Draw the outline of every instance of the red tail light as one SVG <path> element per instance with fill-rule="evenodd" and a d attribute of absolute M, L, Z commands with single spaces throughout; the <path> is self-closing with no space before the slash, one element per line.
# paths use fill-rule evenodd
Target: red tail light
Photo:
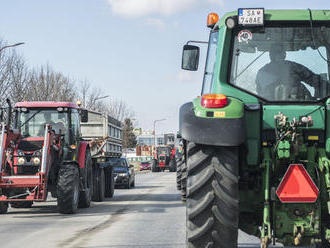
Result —
<path fill-rule="evenodd" d="M 226 95 L 222 94 L 204 94 L 201 99 L 201 105 L 206 108 L 222 108 L 226 106 L 227 104 L 227 99 Z"/>
<path fill-rule="evenodd" d="M 276 193 L 280 200 L 284 203 L 312 203 L 316 201 L 318 196 L 319 190 L 311 178 L 306 170 L 303 165 L 299 164 L 290 165 L 277 190 Z"/>

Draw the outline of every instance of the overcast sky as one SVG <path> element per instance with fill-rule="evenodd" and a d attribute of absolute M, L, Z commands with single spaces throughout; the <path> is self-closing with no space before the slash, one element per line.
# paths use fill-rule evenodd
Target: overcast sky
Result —
<path fill-rule="evenodd" d="M 105 94 L 125 101 L 134 109 L 138 123 L 143 129 L 152 129 L 154 120 L 166 118 L 165 122 L 157 123 L 158 132 L 178 131 L 178 112 L 180 105 L 199 95 L 201 87 L 204 61 L 201 61 L 200 72 L 184 72 L 180 70 L 182 46 L 188 39 L 201 40 L 207 40 L 209 31 L 206 27 L 206 18 L 208 13 L 215 12 L 221 15 L 241 7 L 262 7 L 275 9 L 294 8 L 330 9 L 329 0 L 257 1 L 229 0 L 46 0 L 1 0 L 0 31 L 0 36 L 9 43 L 24 41 L 25 45 L 16 49 L 23 54 L 30 66 L 38 66 L 48 63 L 55 69 L 73 78 L 90 81 L 94 85 L 103 89 Z M 204 48 L 201 53 L 206 53 Z"/>

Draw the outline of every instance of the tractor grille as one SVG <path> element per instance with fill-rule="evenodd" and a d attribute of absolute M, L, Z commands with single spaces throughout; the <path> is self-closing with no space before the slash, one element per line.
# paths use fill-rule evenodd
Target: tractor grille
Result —
<path fill-rule="evenodd" d="M 37 173 L 38 171 L 39 173 L 39 166 L 20 166 L 16 169 L 18 170 L 17 174 L 20 175 L 33 175 Z"/>
<path fill-rule="evenodd" d="M 19 150 L 28 151 L 32 151 L 39 150 L 41 149 L 43 144 L 43 140 L 33 141 L 27 141 L 23 140 L 19 143 L 18 148 Z"/>

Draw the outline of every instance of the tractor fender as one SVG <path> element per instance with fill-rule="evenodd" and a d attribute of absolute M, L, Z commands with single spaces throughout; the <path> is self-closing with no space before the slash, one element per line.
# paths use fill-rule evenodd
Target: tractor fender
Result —
<path fill-rule="evenodd" d="M 79 146 L 78 153 L 78 160 L 79 166 L 80 168 L 84 168 L 85 166 L 86 151 L 89 150 L 89 146 L 87 142 L 86 141 L 82 141 Z"/>
<path fill-rule="evenodd" d="M 238 118 L 205 118 L 196 116 L 194 111 L 194 107 L 192 102 L 188 102 L 181 106 L 179 114 L 179 132 L 183 139 L 199 144 L 221 146 L 239 146 L 245 142 L 245 130 L 244 117 Z"/>

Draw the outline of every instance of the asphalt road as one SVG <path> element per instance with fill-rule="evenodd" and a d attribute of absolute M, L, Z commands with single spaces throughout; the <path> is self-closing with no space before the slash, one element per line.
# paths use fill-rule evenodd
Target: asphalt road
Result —
<path fill-rule="evenodd" d="M 61 215 L 57 213 L 55 200 L 36 204 L 30 209 L 16 209 L 10 208 L 8 214 L 0 216 L 0 247 L 13 248 L 45 247 L 50 248 L 67 248 L 71 247 L 92 248 L 129 248 L 133 247 L 139 248 L 146 247 L 185 248 L 185 205 L 181 202 L 179 193 L 176 189 L 175 173 L 164 172 L 166 173 L 149 173 L 136 175 L 136 187 L 131 189 L 116 189 L 114 198 L 100 203 L 93 203 L 91 208 L 81 209 L 76 215 Z M 258 247 L 258 239 L 239 232 L 239 239 L 240 247 Z"/>

